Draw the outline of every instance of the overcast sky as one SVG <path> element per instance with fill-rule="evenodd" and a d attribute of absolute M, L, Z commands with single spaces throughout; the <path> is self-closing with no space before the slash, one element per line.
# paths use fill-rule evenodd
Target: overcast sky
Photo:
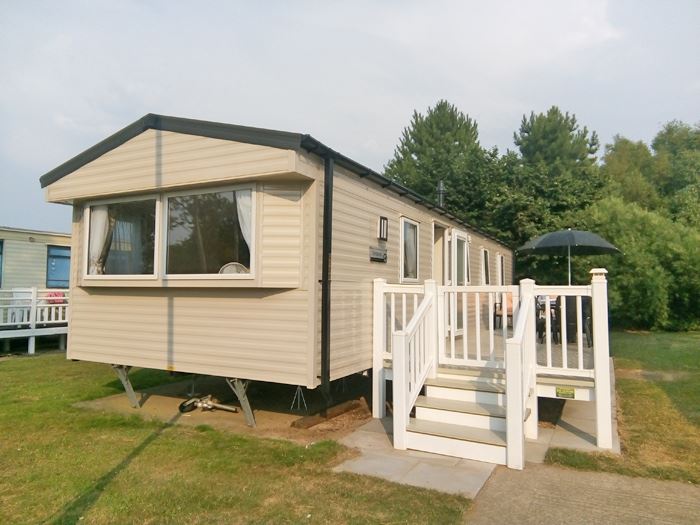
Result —
<path fill-rule="evenodd" d="M 604 144 L 616 134 L 649 141 L 663 123 L 672 119 L 700 122 L 700 1 L 544 1 L 440 2 L 436 1 L 316 2 L 63 1 L 45 2 L 0 0 L 0 225 L 68 231 L 69 207 L 44 203 L 38 177 L 148 112 L 310 133 L 333 148 L 377 170 L 382 170 L 414 109 L 423 111 L 443 97 L 478 121 L 482 146 L 512 147 L 512 136 L 524 113 L 545 111 L 552 104 L 577 115 L 579 122 L 598 132 Z"/>

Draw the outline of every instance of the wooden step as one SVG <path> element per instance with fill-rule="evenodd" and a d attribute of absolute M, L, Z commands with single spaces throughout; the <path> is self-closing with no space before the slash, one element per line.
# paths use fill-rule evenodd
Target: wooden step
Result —
<path fill-rule="evenodd" d="M 411 419 L 407 427 L 407 431 L 411 432 L 439 437 L 489 445 L 504 447 L 506 446 L 506 436 L 505 432 L 474 428 L 458 425 L 421 420 Z"/>
<path fill-rule="evenodd" d="M 502 406 L 482 403 L 478 403 L 423 396 L 421 394 L 416 401 L 415 406 L 425 408 L 470 414 L 474 414 L 493 417 L 505 418 L 506 414 L 506 408 Z"/>
<path fill-rule="evenodd" d="M 502 394 L 506 392 L 505 385 L 501 384 L 491 383 L 469 379 L 462 380 L 441 378 L 432 379 L 428 378 L 425 383 L 426 385 L 444 388 L 448 388 L 465 390 L 469 390 Z"/>
<path fill-rule="evenodd" d="M 501 368 L 470 366 L 457 366 L 446 365 L 438 367 L 438 374 L 468 377 L 475 377 L 485 379 L 492 379 L 505 380 L 505 371 Z"/>
<path fill-rule="evenodd" d="M 548 385 L 557 385 L 581 388 L 594 388 L 595 384 L 595 380 L 591 377 L 548 374 L 537 374 L 537 384 Z"/>

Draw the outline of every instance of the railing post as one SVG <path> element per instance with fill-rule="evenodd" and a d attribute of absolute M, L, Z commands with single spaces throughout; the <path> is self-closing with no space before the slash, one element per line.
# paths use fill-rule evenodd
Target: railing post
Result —
<path fill-rule="evenodd" d="M 506 346 L 506 433 L 507 444 L 506 449 L 506 463 L 509 468 L 522 470 L 524 465 L 524 434 L 522 388 L 522 372 L 521 349 L 517 342 L 508 339 Z"/>
<path fill-rule="evenodd" d="M 439 286 L 437 289 L 436 303 L 437 313 L 437 335 L 436 358 L 436 367 L 439 367 L 442 356 L 445 356 L 445 344 L 447 335 L 446 332 L 446 315 L 445 308 L 446 302 L 445 298 L 446 296 L 444 286 Z"/>
<path fill-rule="evenodd" d="M 525 397 L 524 402 L 525 409 L 531 411 L 524 427 L 525 438 L 536 440 L 538 436 L 538 416 L 537 379 L 536 375 L 537 359 L 536 334 L 535 281 L 531 279 L 522 279 L 520 283 L 520 298 L 524 301 L 528 301 L 527 315 L 523 343 L 523 392 Z"/>
<path fill-rule="evenodd" d="M 406 429 L 408 417 L 407 397 L 408 393 L 408 371 L 407 350 L 406 343 L 407 339 L 405 331 L 400 331 L 393 334 L 392 338 L 393 340 L 392 364 L 393 374 L 392 378 L 393 394 L 393 426 L 394 448 L 402 450 L 406 450 Z"/>
<path fill-rule="evenodd" d="M 374 280 L 373 295 L 373 337 L 372 402 L 372 413 L 374 418 L 383 418 L 385 415 L 386 393 L 386 383 L 384 367 L 384 354 L 386 343 L 386 321 L 385 292 L 386 280 L 378 278 Z"/>
<path fill-rule="evenodd" d="M 34 334 L 36 326 L 37 312 L 37 288 L 32 286 L 31 290 L 31 294 L 30 315 L 29 319 L 30 327 L 30 334 L 28 342 L 28 354 L 32 355 L 35 354 L 35 342 L 36 336 L 32 334 Z"/>
<path fill-rule="evenodd" d="M 612 413 L 609 356 L 608 311 L 606 270 L 601 268 L 595 268 L 590 271 L 592 276 L 591 283 L 592 320 L 594 363 L 595 393 L 597 437 L 597 447 L 604 449 L 612 449 Z"/>
<path fill-rule="evenodd" d="M 439 335 L 438 322 L 438 299 L 437 282 L 434 280 L 426 280 L 424 284 L 424 297 L 431 297 L 431 304 L 428 323 L 429 327 L 429 333 L 427 339 L 429 345 L 428 349 L 432 354 L 432 364 L 428 373 L 428 377 L 433 378 L 437 378 L 437 372 L 439 355 L 438 344 Z"/>

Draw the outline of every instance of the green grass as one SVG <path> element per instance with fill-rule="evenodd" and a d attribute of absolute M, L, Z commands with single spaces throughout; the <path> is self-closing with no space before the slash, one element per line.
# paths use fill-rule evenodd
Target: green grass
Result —
<path fill-rule="evenodd" d="M 700 372 L 700 332 L 612 332 L 611 337 L 611 348 L 617 368 L 626 369 L 663 370 Z"/>
<path fill-rule="evenodd" d="M 416 522 L 459 523 L 470 500 L 395 484 L 368 477 L 333 473 L 329 468 L 348 452 L 334 441 L 324 441 L 306 447 L 284 441 L 248 437 L 220 432 L 204 424 L 194 428 L 75 408 L 74 403 L 123 391 L 110 368 L 104 365 L 66 361 L 63 355 L 45 355 L 33 358 L 18 358 L 0 361 L 0 380 L 4 401 L 0 410 L 0 523 L 398 523 Z M 134 387 L 142 388 L 170 380 L 165 373 L 140 370 L 133 372 Z"/>
<path fill-rule="evenodd" d="M 700 483 L 700 333 L 630 333 L 616 332 L 611 335 L 612 350 L 615 357 L 616 385 L 620 406 L 618 416 L 622 446 L 622 456 L 602 453 L 594 454 L 564 449 L 550 449 L 547 455 L 547 462 L 580 469 L 613 472 L 629 475 Z"/>

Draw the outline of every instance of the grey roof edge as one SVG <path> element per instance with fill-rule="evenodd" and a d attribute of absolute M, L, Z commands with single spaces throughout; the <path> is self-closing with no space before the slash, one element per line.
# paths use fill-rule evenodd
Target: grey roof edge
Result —
<path fill-rule="evenodd" d="M 509 249 L 513 249 L 507 243 L 461 219 L 410 189 L 339 153 L 307 134 L 301 134 L 262 128 L 244 126 L 149 113 L 53 169 L 40 177 L 41 188 L 44 188 L 119 146 L 143 132 L 150 129 L 180 133 L 241 142 L 297 151 L 301 149 L 320 156 L 331 156 L 336 163 L 361 177 L 370 180 L 383 188 L 410 199 L 415 203 L 419 204 L 440 215 L 500 244 Z"/>
<path fill-rule="evenodd" d="M 31 229 L 15 227 L 4 226 L 0 225 L 0 232 L 9 232 L 26 234 L 49 235 L 54 236 L 71 237 L 71 233 L 52 231 Z"/>

